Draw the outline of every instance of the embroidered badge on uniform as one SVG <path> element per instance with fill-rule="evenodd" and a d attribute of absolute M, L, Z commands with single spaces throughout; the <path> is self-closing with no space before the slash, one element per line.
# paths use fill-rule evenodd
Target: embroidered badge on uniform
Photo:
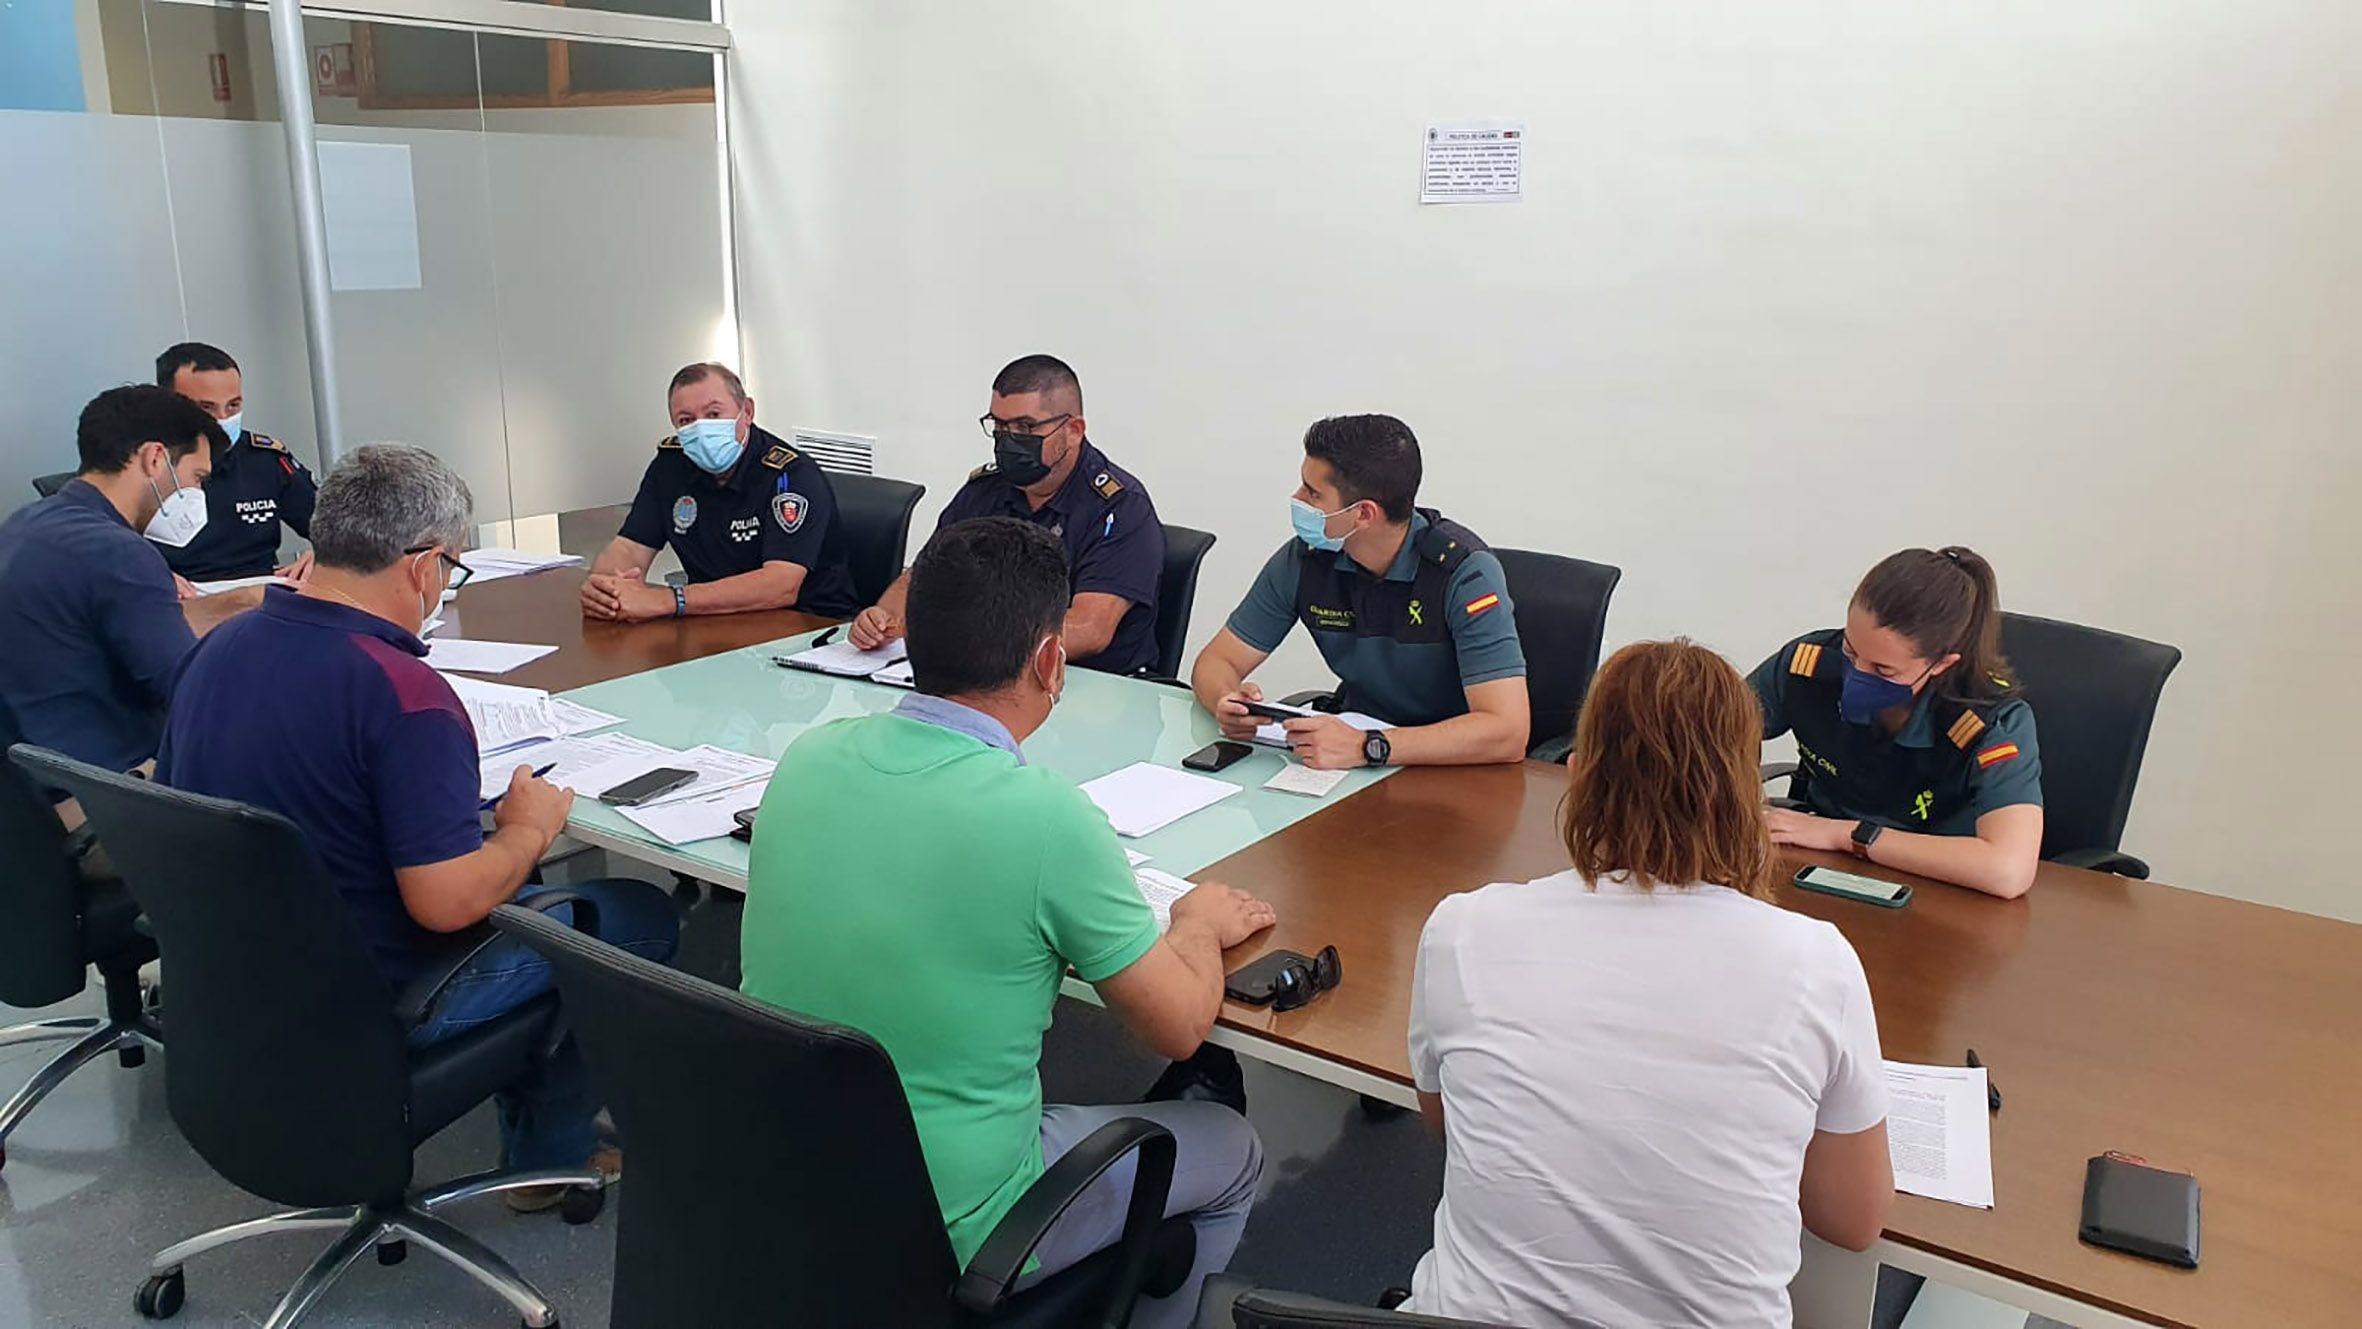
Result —
<path fill-rule="evenodd" d="M 806 519 L 809 507 L 808 499 L 803 495 L 790 491 L 777 494 L 772 503 L 772 512 L 779 526 L 785 533 L 793 534 L 800 530 Z"/>
<path fill-rule="evenodd" d="M 677 499 L 672 509 L 672 528 L 675 535 L 687 533 L 695 524 L 698 514 L 698 504 L 693 496 L 685 495 Z"/>
<path fill-rule="evenodd" d="M 1987 749 L 1979 753 L 1976 759 L 1980 768 L 1987 768 L 2002 762 L 2016 758 L 2020 755 L 2019 746 L 2013 743 L 2003 743 Z"/>
<path fill-rule="evenodd" d="M 1497 593 L 1483 595 L 1467 603 L 1464 610 L 1467 617 L 1474 617 L 1498 605 L 1500 598 Z"/>

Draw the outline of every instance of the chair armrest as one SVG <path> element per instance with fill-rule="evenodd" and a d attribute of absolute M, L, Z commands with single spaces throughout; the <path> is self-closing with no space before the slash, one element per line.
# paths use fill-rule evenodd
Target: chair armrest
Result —
<path fill-rule="evenodd" d="M 502 935 L 485 922 L 463 933 L 465 940 L 442 955 L 397 994 L 394 1010 L 404 1029 L 414 1028 L 428 1021 L 450 983 L 459 972 L 496 941 Z M 560 889 L 541 891 L 526 901 L 511 901 L 544 913 L 560 904 L 576 904 L 572 924 L 576 930 L 596 935 L 596 902 L 574 892 Z"/>
<path fill-rule="evenodd" d="M 1573 735 L 1562 735 L 1539 743 L 1530 748 L 1527 755 L 1529 759 L 1559 765 L 1565 764 L 1571 753 L 1573 745 Z"/>
<path fill-rule="evenodd" d="M 1318 690 L 1311 690 L 1295 693 L 1283 698 L 1280 704 L 1301 707 L 1320 712 L 1334 713 L 1339 705 L 1335 693 Z"/>
<path fill-rule="evenodd" d="M 986 1238 L 957 1282 L 954 1299 L 964 1310 L 985 1317 L 1001 1309 L 1045 1234 L 1090 1185 L 1127 1155 L 1137 1150 L 1140 1156 L 1118 1248 L 1122 1252 L 1109 1306 L 1130 1305 L 1145 1279 L 1153 1234 L 1162 1222 L 1176 1156 L 1176 1144 L 1168 1129 L 1146 1120 L 1126 1117 L 1099 1128 L 1052 1164 L 1020 1198 Z"/>
<path fill-rule="evenodd" d="M 1799 769 L 1795 762 L 1763 763 L 1759 768 L 1760 783 L 1767 785 L 1778 779 L 1793 777 Z"/>
<path fill-rule="evenodd" d="M 2050 857 L 2048 861 L 2067 866 L 2108 873 L 2138 880 L 2148 880 L 2150 873 L 2149 865 L 2137 857 L 2118 850 L 2078 849 L 2064 851 Z"/>

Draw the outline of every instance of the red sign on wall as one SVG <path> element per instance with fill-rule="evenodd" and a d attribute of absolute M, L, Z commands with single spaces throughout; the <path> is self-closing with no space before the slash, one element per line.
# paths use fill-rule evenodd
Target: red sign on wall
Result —
<path fill-rule="evenodd" d="M 216 52 L 209 55 L 208 59 L 213 101 L 225 103 L 232 101 L 232 94 L 228 61 L 225 53 Z"/>
<path fill-rule="evenodd" d="M 357 95 L 358 88 L 352 43 L 319 44 L 312 48 L 312 69 L 314 76 L 314 95 L 322 97 L 352 97 Z"/>

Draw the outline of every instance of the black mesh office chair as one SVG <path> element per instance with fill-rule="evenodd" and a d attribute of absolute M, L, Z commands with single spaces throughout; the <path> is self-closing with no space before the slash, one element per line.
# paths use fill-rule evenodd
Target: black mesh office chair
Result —
<path fill-rule="evenodd" d="M 494 939 L 488 927 L 401 995 L 390 991 L 296 826 L 273 812 L 168 789 L 19 743 L 8 754 L 37 783 L 77 797 L 153 930 L 171 977 L 166 1091 L 171 1115 L 190 1145 L 226 1180 L 265 1199 L 302 1208 L 195 1236 L 158 1254 L 134 1304 L 148 1318 L 168 1318 L 182 1309 L 185 1260 L 250 1237 L 312 1228 L 340 1232 L 272 1311 L 266 1329 L 292 1327 L 360 1255 L 375 1247 L 381 1263 L 396 1263 L 416 1241 L 495 1291 L 535 1329 L 558 1323 L 550 1304 L 501 1257 L 436 1214 L 457 1201 L 528 1186 L 571 1184 L 563 1214 L 569 1222 L 589 1222 L 603 1201 L 599 1175 L 592 1171 L 488 1172 L 413 1191 L 413 1149 L 550 1055 L 563 1035 L 554 994 L 456 1038 L 412 1052 L 404 1032 L 428 1014 L 468 949 Z"/>
<path fill-rule="evenodd" d="M 107 874 L 85 872 L 87 837 L 68 835 L 47 798 L 14 766 L 0 765 L 0 1003 L 25 1008 L 49 1006 L 83 992 L 91 966 L 98 968 L 106 997 L 106 1017 L 56 1017 L 0 1030 L 0 1046 L 67 1039 L 75 1042 L 42 1066 L 0 1109 L 0 1167 L 6 1166 L 6 1139 L 37 1105 L 77 1069 L 112 1049 L 126 1068 L 142 1065 L 146 1044 L 161 1037 L 156 1023 L 142 1011 L 138 969 L 157 954 L 155 943 L 136 928 L 138 911 L 122 882 Z"/>
<path fill-rule="evenodd" d="M 1460 1319 L 1361 1307 L 1299 1294 L 1254 1288 L 1248 1281 L 1228 1274 L 1208 1278 L 1200 1304 L 1195 1329 L 1510 1329 L 1514 1327 Z M 1588 1321 L 1573 1321 L 1578 1325 L 1589 1325 Z"/>
<path fill-rule="evenodd" d="M 1159 656 L 1152 675 L 1161 679 L 1179 679 L 1184 665 L 1184 651 L 1193 610 L 1196 590 L 1203 559 L 1217 541 L 1212 533 L 1168 523 L 1164 524 L 1165 550 L 1159 581 L 1154 636 Z"/>
<path fill-rule="evenodd" d="M 956 1265 L 900 1082 L 884 1049 L 859 1031 L 804 1019 L 581 936 L 536 913 L 503 905 L 494 925 L 547 956 L 588 1063 L 602 1084 L 633 1174 L 620 1199 L 611 1323 L 618 1329 L 766 1324 L 950 1329 L 954 1326 L 1124 1326 L 1136 1293 L 1168 1294 L 1185 1279 L 1195 1244 L 1187 1222 L 1161 1219 L 1175 1156 L 1171 1135 L 1137 1119 L 1112 1123 L 1053 1164 L 1001 1222 L 963 1272 Z M 1099 1175 L 1135 1148 L 1140 1156 L 1123 1238 L 1117 1246 L 1021 1295 L 1008 1291 L 1051 1222 Z"/>
<path fill-rule="evenodd" d="M 1506 576 L 1526 665 L 1531 717 L 1529 756 L 1537 760 L 1564 761 L 1570 750 L 1574 725 L 1600 657 L 1609 603 L 1621 577 L 1621 568 L 1549 553 L 1503 548 L 1495 550 Z"/>
<path fill-rule="evenodd" d="M 2042 853 L 2044 860 L 2140 879 L 2149 877 L 2149 864 L 2119 848 L 2163 686 L 2182 658 L 2178 648 L 2103 630 L 2041 617 L 2005 612 L 2002 616 L 2002 649 L 2017 675 L 2024 699 L 2034 712 L 2041 760 L 2045 829 Z M 1802 806 L 1803 792 L 1794 762 L 1763 766 L 1765 781 L 1788 778 L 1786 806 Z"/>
<path fill-rule="evenodd" d="M 31 482 L 39 497 L 44 498 L 52 496 L 61 490 L 66 483 L 77 477 L 77 472 L 71 471 L 34 477 Z"/>
<path fill-rule="evenodd" d="M 913 510 L 926 491 L 924 486 L 893 479 L 856 474 L 832 474 L 828 477 L 837 501 L 837 519 L 844 529 L 850 574 L 861 605 L 874 605 L 906 567 L 907 541 Z"/>

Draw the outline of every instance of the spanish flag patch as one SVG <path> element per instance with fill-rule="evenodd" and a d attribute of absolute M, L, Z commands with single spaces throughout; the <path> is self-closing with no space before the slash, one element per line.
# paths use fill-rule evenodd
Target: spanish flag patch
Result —
<path fill-rule="evenodd" d="M 1465 615 L 1471 617 L 1478 615 L 1498 605 L 1501 597 L 1497 594 L 1489 593 L 1468 602 L 1464 609 Z"/>
<path fill-rule="evenodd" d="M 1980 768 L 1987 768 L 2017 757 L 2021 753 L 2018 745 L 2011 743 L 2003 743 L 1984 750 L 1977 754 L 1976 760 Z"/>

